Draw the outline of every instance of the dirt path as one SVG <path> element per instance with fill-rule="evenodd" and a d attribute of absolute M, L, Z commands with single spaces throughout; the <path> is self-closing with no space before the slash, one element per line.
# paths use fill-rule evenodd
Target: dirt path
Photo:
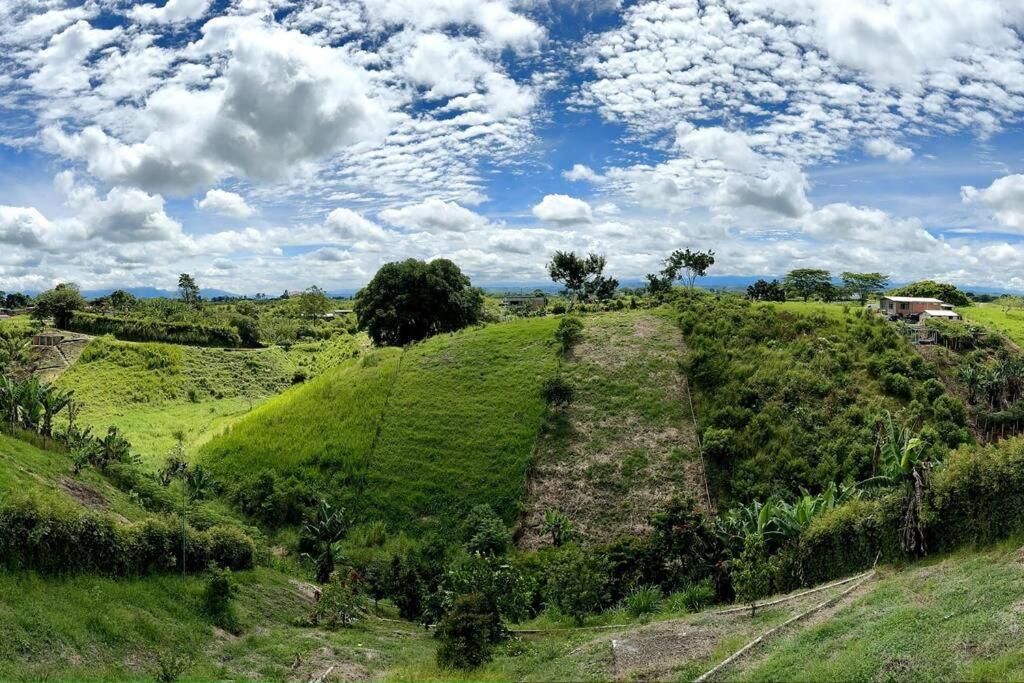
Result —
<path fill-rule="evenodd" d="M 538 441 L 534 455 L 535 469 L 529 483 L 526 508 L 519 525 L 519 543 L 522 548 L 535 548 L 550 542 L 543 532 L 544 515 L 547 510 L 557 510 L 568 516 L 580 538 L 590 542 L 645 531 L 649 514 L 660 507 L 668 496 L 681 491 L 703 500 L 700 464 L 682 377 L 678 365 L 685 352 L 681 334 L 671 321 L 646 311 L 586 317 L 583 339 L 563 365 L 564 374 L 577 391 L 574 401 Z"/>

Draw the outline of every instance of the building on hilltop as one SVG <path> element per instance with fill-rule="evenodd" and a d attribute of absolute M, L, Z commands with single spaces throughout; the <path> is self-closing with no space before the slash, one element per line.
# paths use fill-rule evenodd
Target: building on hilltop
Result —
<path fill-rule="evenodd" d="M 892 319 L 902 319 L 914 322 L 918 321 L 924 313 L 945 312 L 931 317 L 960 320 L 960 316 L 953 312 L 953 306 L 935 298 L 922 297 L 884 296 L 880 300 L 880 312 Z"/>

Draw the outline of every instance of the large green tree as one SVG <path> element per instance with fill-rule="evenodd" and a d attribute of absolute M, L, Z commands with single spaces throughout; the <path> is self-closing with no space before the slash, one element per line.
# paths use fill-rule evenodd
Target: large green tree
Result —
<path fill-rule="evenodd" d="M 813 296 L 821 294 L 831 283 L 831 276 L 829 271 L 820 269 L 794 269 L 785 276 L 783 284 L 786 290 L 796 297 L 806 301 Z"/>
<path fill-rule="evenodd" d="M 573 296 L 572 303 L 586 297 L 592 297 L 602 300 L 610 299 L 618 286 L 618 280 L 602 275 L 607 262 L 604 256 L 592 253 L 583 258 L 574 252 L 556 251 L 548 265 L 549 275 L 553 281 L 562 283 Z"/>
<path fill-rule="evenodd" d="M 956 306 L 967 306 L 971 303 L 967 295 L 952 284 L 941 283 L 930 280 L 922 280 L 890 291 L 889 294 L 900 296 L 923 297 L 935 298 Z"/>
<path fill-rule="evenodd" d="M 661 273 L 670 283 L 679 280 L 686 284 L 687 288 L 692 290 L 697 277 L 703 277 L 715 262 L 715 255 L 713 251 L 702 252 L 688 249 L 673 251 L 665 261 L 665 266 Z"/>
<path fill-rule="evenodd" d="M 354 309 L 360 329 L 366 330 L 376 345 L 402 345 L 440 333 L 454 331 L 476 323 L 480 317 L 484 297 L 454 263 L 446 259 L 437 259 L 428 263 L 420 260 L 409 259 L 404 261 L 384 264 L 368 285 L 356 294 Z"/>
<path fill-rule="evenodd" d="M 842 272 L 841 277 L 844 286 L 848 292 L 857 294 L 860 298 L 860 303 L 866 306 L 870 297 L 880 295 L 889 286 L 889 276 L 876 272 L 862 273 Z"/>
<path fill-rule="evenodd" d="M 36 307 L 33 313 L 33 317 L 42 320 L 53 317 L 55 327 L 62 328 L 68 327 L 73 313 L 84 308 L 87 303 L 75 283 L 63 283 L 57 285 L 54 289 L 46 291 L 38 295 L 35 302 Z"/>
<path fill-rule="evenodd" d="M 187 273 L 183 273 L 179 275 L 178 284 L 178 289 L 181 300 L 185 303 L 191 306 L 198 306 L 201 300 L 199 287 L 193 276 Z"/>

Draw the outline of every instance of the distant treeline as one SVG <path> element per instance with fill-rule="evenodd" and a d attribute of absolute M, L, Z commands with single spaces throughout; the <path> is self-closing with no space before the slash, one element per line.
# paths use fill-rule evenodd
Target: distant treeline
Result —
<path fill-rule="evenodd" d="M 127 318 L 76 311 L 71 315 L 68 327 L 72 331 L 95 335 L 109 334 L 120 340 L 147 342 L 162 342 L 198 346 L 221 347 L 243 347 L 242 339 L 237 329 L 229 326 L 182 322 L 164 322 L 150 318 Z"/>

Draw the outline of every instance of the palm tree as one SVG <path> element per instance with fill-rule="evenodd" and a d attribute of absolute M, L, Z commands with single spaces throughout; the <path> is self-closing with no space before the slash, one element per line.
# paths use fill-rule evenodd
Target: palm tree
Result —
<path fill-rule="evenodd" d="M 972 363 L 968 363 L 960 367 L 959 374 L 961 380 L 964 384 L 968 392 L 968 402 L 973 405 L 976 401 L 978 392 L 981 386 L 981 382 L 982 374 L 976 364 Z"/>
<path fill-rule="evenodd" d="M 305 532 L 313 544 L 314 549 L 312 553 L 303 554 L 313 560 L 316 568 L 316 580 L 320 583 L 327 583 L 334 569 L 335 561 L 334 544 L 343 538 L 347 530 L 347 522 L 345 518 L 343 508 L 335 512 L 326 500 L 321 500 L 315 515 L 305 526 Z"/>
<path fill-rule="evenodd" d="M 46 437 L 52 436 L 52 423 L 54 416 L 58 414 L 70 404 L 74 391 L 65 391 L 51 385 L 47 385 L 43 387 L 40 399 L 43 410 L 42 435 Z"/>
<path fill-rule="evenodd" d="M 913 555 L 926 550 L 921 513 L 924 494 L 932 464 L 928 459 L 924 443 L 919 437 L 913 436 L 910 430 L 896 423 L 888 410 L 880 426 L 880 432 L 876 447 L 882 470 L 880 478 L 903 488 L 905 503 L 900 529 L 902 550 Z"/>

